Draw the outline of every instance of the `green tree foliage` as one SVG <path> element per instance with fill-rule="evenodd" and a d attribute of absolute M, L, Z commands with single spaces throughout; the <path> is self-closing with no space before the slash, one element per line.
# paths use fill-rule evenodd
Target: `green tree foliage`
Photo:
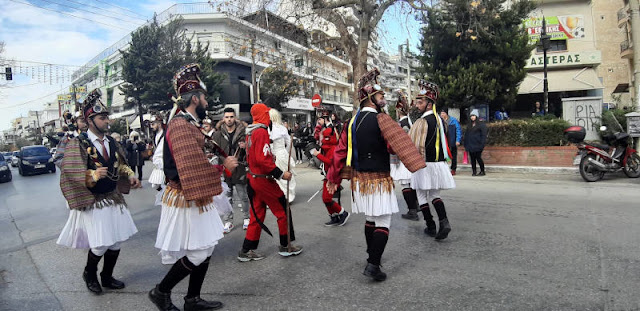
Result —
<path fill-rule="evenodd" d="M 118 133 L 124 136 L 125 135 L 127 134 L 127 126 L 125 118 L 119 118 L 115 119 L 112 119 L 110 123 L 110 127 L 109 131 L 112 133 Z"/>
<path fill-rule="evenodd" d="M 283 67 L 280 66 L 276 67 L 270 67 L 265 70 L 261 78 L 259 88 L 260 86 L 260 96 L 262 101 L 268 106 L 277 110 L 282 110 L 282 104 L 287 102 L 290 98 L 299 93 L 299 82 L 291 71 Z"/>
<path fill-rule="evenodd" d="M 522 27 L 522 22 L 534 8 L 534 3 L 529 0 L 516 1 L 507 6 L 504 0 L 469 1 L 465 0 L 444 0 L 436 7 L 429 9 L 424 20 L 426 25 L 422 32 L 421 50 L 422 74 L 440 86 L 441 94 L 440 105 L 444 104 L 450 107 L 465 108 L 475 104 L 488 103 L 492 109 L 511 106 L 515 101 L 519 84 L 524 78 L 526 74 L 524 67 L 533 47 L 528 41 L 528 35 Z"/>
<path fill-rule="evenodd" d="M 132 35 L 131 44 L 127 50 L 122 50 L 124 64 L 122 73 L 125 84 L 119 88 L 126 98 L 132 97 L 140 101 L 145 111 L 149 109 L 158 110 L 167 110 L 173 105 L 168 95 L 175 94 L 172 80 L 174 75 L 181 66 L 190 63 L 199 63 L 202 70 L 201 78 L 207 87 L 209 97 L 214 99 L 219 96 L 221 89 L 220 85 L 225 78 L 223 74 L 218 73 L 214 70 L 216 63 L 210 56 L 208 43 L 204 44 L 196 40 L 194 44 L 190 37 L 186 35 L 181 18 L 175 19 L 164 25 L 159 25 L 155 18 L 152 22 L 137 30 Z M 129 107 L 134 103 L 126 102 Z"/>

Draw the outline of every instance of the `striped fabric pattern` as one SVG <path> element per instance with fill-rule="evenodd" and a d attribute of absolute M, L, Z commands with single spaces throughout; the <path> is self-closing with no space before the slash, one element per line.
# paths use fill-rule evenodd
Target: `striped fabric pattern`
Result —
<path fill-rule="evenodd" d="M 197 127 L 183 118 L 175 118 L 169 123 L 166 139 L 170 142 L 171 152 L 175 161 L 180 181 L 179 184 L 171 183 L 171 186 L 175 189 L 182 190 L 185 199 L 189 201 L 195 201 L 197 207 L 201 207 L 211 202 L 212 198 L 222 192 L 220 172 L 215 166 L 210 164 L 203 150 L 204 144 L 204 136 Z"/>
<path fill-rule="evenodd" d="M 381 132 L 385 140 L 391 147 L 400 160 L 411 173 L 415 172 L 426 166 L 426 163 L 418 150 L 409 137 L 399 125 L 399 124 L 388 115 L 383 113 L 378 113 L 377 116 L 378 124 Z"/>
<path fill-rule="evenodd" d="M 95 197 L 89 190 L 86 185 L 86 175 L 88 156 L 85 149 L 78 138 L 74 138 L 70 140 L 65 149 L 65 153 L 61 165 L 61 170 L 60 185 L 63 195 L 67 201 L 70 209 L 84 210 L 95 202 Z"/>

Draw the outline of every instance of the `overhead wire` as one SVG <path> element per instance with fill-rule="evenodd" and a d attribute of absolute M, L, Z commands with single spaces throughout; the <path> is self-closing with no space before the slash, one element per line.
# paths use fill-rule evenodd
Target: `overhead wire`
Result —
<path fill-rule="evenodd" d="M 127 8 L 120 6 L 104 1 L 98 0 L 94 0 L 97 2 L 105 4 L 121 9 L 131 12 L 135 14 L 144 18 L 146 18 L 145 16 L 141 14 Z"/>
<path fill-rule="evenodd" d="M 32 100 L 27 101 L 22 103 L 9 106 L 0 106 L 0 108 L 6 109 L 7 108 L 13 108 L 21 106 L 40 100 L 50 96 L 56 95 L 56 94 L 61 92 L 67 89 L 67 87 L 64 87 L 56 91 L 40 97 Z"/>
<path fill-rule="evenodd" d="M 96 6 L 86 3 L 84 3 L 72 0 L 63 0 L 65 1 L 84 6 L 89 7 L 95 8 L 101 10 L 102 10 L 106 13 L 113 14 L 118 14 L 116 13 L 111 11 L 110 12 L 108 8 Z M 121 12 L 119 13 L 121 14 L 128 17 L 146 22 L 146 19 L 129 15 L 128 15 Z"/>
<path fill-rule="evenodd" d="M 69 16 L 80 19 L 86 20 L 95 23 L 99 24 L 113 28 L 118 28 L 124 30 L 130 31 L 131 29 L 126 28 L 114 25 L 101 22 L 90 19 L 65 12 L 40 6 L 26 2 L 19 1 L 15 0 L 9 0 L 9 1 L 25 5 L 31 6 L 45 10 L 50 11 Z"/>
<path fill-rule="evenodd" d="M 93 14 L 100 16 L 117 20 L 133 24 L 139 26 L 143 25 L 142 24 L 123 19 L 116 17 L 114 17 L 95 12 L 85 9 L 79 8 L 72 6 L 52 1 L 48 0 L 39 0 L 44 2 L 61 6 L 88 13 Z"/>

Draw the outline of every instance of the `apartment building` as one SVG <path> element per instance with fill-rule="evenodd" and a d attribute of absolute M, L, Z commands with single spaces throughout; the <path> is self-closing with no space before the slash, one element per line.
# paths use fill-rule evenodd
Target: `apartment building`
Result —
<path fill-rule="evenodd" d="M 209 3 L 187 3 L 174 5 L 157 16 L 159 23 L 165 23 L 177 16 L 182 17 L 185 32 L 202 43 L 208 43 L 211 57 L 218 61 L 216 69 L 226 75 L 220 97 L 212 100 L 238 107 L 241 116 L 248 114 L 252 102 L 258 101 L 259 89 L 254 92 L 251 81 L 259 79 L 266 68 L 277 65 L 283 65 L 299 79 L 301 87 L 298 96 L 292 99 L 283 113 L 285 117 L 303 121 L 310 121 L 314 109 L 311 105 L 311 97 L 317 93 L 323 97 L 323 104 L 334 110 L 340 107 L 350 108 L 350 93 L 354 91 L 348 77 L 351 72 L 351 65 L 341 57 L 326 54 L 323 50 L 310 44 L 305 31 L 268 11 L 262 11 L 249 14 L 244 14 L 236 7 L 228 3 L 213 5 Z M 121 77 L 123 60 L 119 50 L 126 49 L 130 41 L 130 34 L 92 59 L 74 75 L 74 84 L 90 90 L 101 87 L 106 97 L 107 104 L 118 117 L 133 114 L 133 110 L 123 111 L 126 100 L 117 87 L 124 82 Z M 82 92 L 77 92 L 81 100 Z"/>

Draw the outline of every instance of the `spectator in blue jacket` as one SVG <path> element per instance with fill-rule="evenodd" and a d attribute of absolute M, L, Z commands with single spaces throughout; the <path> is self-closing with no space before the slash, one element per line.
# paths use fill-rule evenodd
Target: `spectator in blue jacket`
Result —
<path fill-rule="evenodd" d="M 509 118 L 509 117 L 504 107 L 501 107 L 500 109 L 496 111 L 494 115 L 494 119 L 498 121 L 504 120 L 508 120 Z"/>
<path fill-rule="evenodd" d="M 457 164 L 457 147 L 461 144 L 462 136 L 462 131 L 461 126 L 458 120 L 454 116 L 449 116 L 448 111 L 448 107 L 444 106 L 440 110 L 440 115 L 447 125 L 447 140 L 451 153 L 451 174 L 454 175 L 456 174 Z"/>

